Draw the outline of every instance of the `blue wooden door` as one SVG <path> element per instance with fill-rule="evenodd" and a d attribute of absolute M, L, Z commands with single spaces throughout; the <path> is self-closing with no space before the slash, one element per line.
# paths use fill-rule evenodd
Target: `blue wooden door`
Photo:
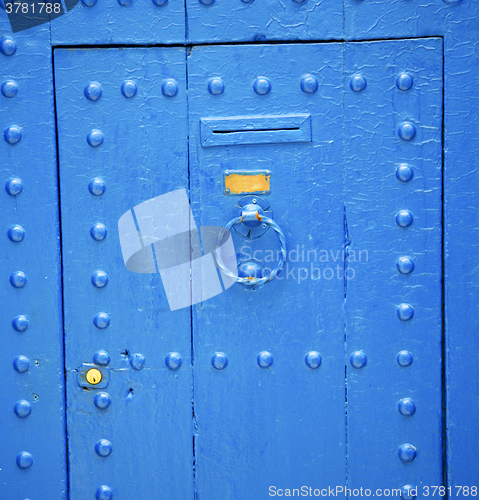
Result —
<path fill-rule="evenodd" d="M 195 498 L 207 500 L 326 495 L 331 487 L 337 496 L 355 495 L 344 489 L 400 489 L 404 499 L 410 486 L 442 483 L 441 218 L 442 39 L 431 38 L 375 42 L 90 49 L 56 49 L 54 55 L 59 142 L 67 388 L 67 424 L 71 498 Z M 283 231 L 288 257 L 277 278 L 253 290 L 238 283 L 207 301 L 172 312 L 159 273 L 135 274 L 124 268 L 117 223 L 122 215 L 142 202 L 179 189 L 186 189 L 196 226 L 223 226 L 240 214 L 244 198 L 264 208 Z M 252 232 L 239 225 L 232 232 L 240 272 L 269 273 L 280 257 L 280 242 L 275 231 L 261 225 Z M 101 379 L 88 382 L 93 369 Z M 259 175 L 268 184 L 255 185 Z"/>

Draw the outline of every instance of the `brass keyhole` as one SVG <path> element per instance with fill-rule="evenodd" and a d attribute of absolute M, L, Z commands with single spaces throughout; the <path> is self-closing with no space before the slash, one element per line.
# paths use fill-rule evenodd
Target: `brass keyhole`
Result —
<path fill-rule="evenodd" d="M 101 382 L 102 377 L 101 372 L 97 369 L 90 369 L 86 374 L 86 379 L 88 383 L 92 385 L 96 385 Z"/>

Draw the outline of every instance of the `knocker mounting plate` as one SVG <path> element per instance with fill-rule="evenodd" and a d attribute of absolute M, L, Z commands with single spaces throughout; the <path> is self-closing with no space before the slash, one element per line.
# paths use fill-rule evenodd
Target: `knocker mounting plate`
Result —
<path fill-rule="evenodd" d="M 273 218 L 273 212 L 270 208 L 270 204 L 266 199 L 253 195 L 247 195 L 238 200 L 238 201 L 235 205 L 233 212 L 233 218 L 240 217 L 245 209 L 250 206 L 251 210 L 257 210 L 261 217 Z M 259 220 L 255 221 L 246 221 L 233 226 L 233 229 L 242 237 L 253 240 L 259 238 L 269 230 L 269 226 Z"/>

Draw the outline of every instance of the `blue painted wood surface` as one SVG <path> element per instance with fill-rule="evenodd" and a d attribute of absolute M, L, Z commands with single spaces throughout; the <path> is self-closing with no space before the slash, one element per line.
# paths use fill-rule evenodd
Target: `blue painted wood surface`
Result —
<path fill-rule="evenodd" d="M 344 135 L 345 169 L 345 196 L 349 251 L 367 250 L 367 258 L 349 263 L 356 275 L 348 283 L 346 299 L 348 435 L 348 480 L 351 488 L 400 488 L 405 486 L 442 485 L 442 365 L 441 356 L 442 334 L 442 219 L 442 39 L 433 38 L 415 40 L 345 43 L 345 112 Z M 417 448 L 417 456 L 411 463 L 403 463 L 397 454 L 405 443 Z M 416 136 L 409 141 L 399 138 L 401 128 L 405 122 L 415 124 Z M 395 215 L 404 210 L 410 211 L 414 218 L 410 227 L 399 227 Z M 361 349 L 367 357 L 367 364 L 362 368 L 355 367 L 348 357 Z M 398 353 L 407 350 L 414 360 L 410 366 L 400 366 L 396 360 Z M 409 397 L 417 408 L 412 416 L 397 403 Z M 353 91 L 351 87 L 360 76 L 368 82 L 363 91 Z M 408 310 L 404 304 L 412 306 L 415 315 L 406 321 Z M 404 175 L 409 167 L 413 176 L 410 180 Z M 411 259 L 415 269 L 404 263 L 406 258 Z M 396 312 L 398 307 L 404 311 L 401 320 Z"/>
<path fill-rule="evenodd" d="M 170 312 L 159 275 L 129 273 L 124 266 L 118 238 L 118 220 L 128 209 L 159 194 L 183 187 L 187 178 L 187 135 L 185 53 L 181 48 L 71 50 L 55 50 L 55 70 L 58 116 L 62 213 L 66 365 L 68 376 L 67 410 L 70 463 L 70 499 L 93 498 L 98 486 L 105 485 L 112 489 L 114 498 L 137 496 L 153 498 L 160 492 L 168 492 L 169 498 L 183 499 L 191 496 L 193 492 L 190 339 L 190 310 Z M 110 394 L 112 404 L 104 411 L 94 406 L 94 399 L 98 389 L 85 390 L 77 385 L 77 371 L 82 363 L 93 363 L 96 351 L 109 352 L 110 385 L 101 391 Z M 95 451 L 95 443 L 101 439 L 110 440 L 113 451 L 109 457 L 99 457 Z M 165 365 L 165 358 L 169 352 L 178 352 L 182 357 L 182 366 L 174 372 Z M 94 101 L 87 99 L 83 89 L 93 81 L 101 84 L 101 97 Z M 108 284 L 103 288 L 94 288 L 90 277 L 99 270 L 108 274 Z M 172 79 L 176 81 L 178 93 L 171 98 L 162 94 L 162 82 Z M 95 178 L 101 179 L 106 187 L 103 194 L 94 197 L 89 190 L 89 182 Z M 101 146 L 91 147 L 86 138 L 92 129 L 100 130 L 104 138 Z M 105 225 L 108 235 L 100 242 L 92 238 L 90 229 L 97 224 Z M 121 89 L 125 79 L 134 82 L 138 91 L 127 99 Z M 110 322 L 105 328 L 97 328 L 93 319 L 100 313 L 108 315 Z M 142 371 L 133 369 L 131 362 L 137 352 L 146 358 Z M 105 319 L 97 318 L 97 324 L 105 326 Z"/>
<path fill-rule="evenodd" d="M 193 307 L 194 378 L 196 477 L 198 498 L 267 498 L 278 489 L 344 485 L 346 480 L 346 449 L 344 375 L 344 285 L 342 277 L 336 277 L 336 265 L 342 270 L 343 231 L 342 170 L 342 44 L 304 45 L 194 47 L 188 58 L 190 141 L 191 203 L 199 224 L 225 225 L 232 217 L 236 199 L 223 195 L 222 177 L 225 170 L 266 169 L 271 171 L 272 194 L 266 197 L 287 239 L 289 262 L 279 277 L 254 292 L 237 284 L 208 302 Z M 200 139 L 200 119 L 205 118 L 288 114 L 293 113 L 311 114 L 313 142 L 268 144 L 234 145 L 203 148 Z M 235 248 L 245 258 L 253 255 L 267 267 L 272 268 L 279 248 L 276 236 L 271 232 L 252 242 L 235 236 Z M 268 77 L 272 90 L 266 95 L 257 95 L 252 86 L 258 76 Z M 319 83 L 318 91 L 311 94 L 301 91 L 301 81 L 307 75 L 313 75 Z M 311 351 L 319 352 L 323 360 L 320 368 L 312 369 L 305 364 L 305 355 Z M 225 91 L 219 95 L 209 94 L 208 82 L 211 77 L 221 77 Z M 211 362 L 215 352 L 222 352 L 228 357 L 228 367 L 216 371 Z M 273 356 L 271 368 L 260 368 L 256 357 L 265 350 Z"/>
<path fill-rule="evenodd" d="M 476 456 L 479 443 L 479 429 L 476 423 L 479 418 L 479 388 L 478 384 L 479 362 L 476 354 L 479 350 L 479 338 L 477 334 L 479 326 L 477 291 L 477 275 L 479 267 L 479 257 L 475 251 L 479 243 L 477 212 L 479 197 L 477 174 L 477 159 L 479 147 L 479 106 L 476 95 L 479 67 L 478 21 L 479 17 L 479 6 L 473 2 L 454 5 L 448 17 L 447 31 L 445 35 L 445 83 L 444 160 L 444 249 L 445 281 L 445 340 L 447 431 L 447 457 L 449 485 L 457 492 L 459 486 L 474 486 L 474 478 L 479 478 L 479 467 Z"/>
<path fill-rule="evenodd" d="M 0 178 L 1 250 L 0 321 L 4 346 L 0 371 L 3 383 L 0 390 L 2 403 L 0 422 L 2 441 L 0 473 L 0 498 L 36 498 L 39 491 L 44 498 L 66 498 L 67 488 L 64 407 L 64 392 L 59 214 L 57 184 L 54 109 L 50 40 L 48 27 L 43 26 L 15 36 L 16 51 L 9 55 L 1 53 L 0 104 Z M 5 140 L 4 131 L 13 126 L 21 130 L 20 141 L 12 145 Z M 34 461 L 29 468 L 20 469 L 15 461 L 22 452 L 29 453 Z M 23 288 L 15 288 L 10 282 L 11 276 L 18 272 L 24 273 L 27 281 Z M 5 32 L 7 23 L 3 16 L 0 21 L 1 31 Z M 28 465 L 30 459 L 26 455 L 21 463 Z M 28 362 L 20 362 L 19 355 L 27 358 Z M 19 369 L 24 371 L 16 371 L 14 367 L 15 359 Z"/>
<path fill-rule="evenodd" d="M 474 423 L 479 416 L 477 383 L 479 364 L 475 354 L 479 349 L 476 332 L 478 328 L 477 309 L 476 271 L 479 263 L 474 251 L 477 245 L 475 207 L 477 203 L 477 192 L 475 159 L 479 145 L 479 137 L 477 133 L 479 115 L 475 96 L 479 69 L 478 46 L 478 29 L 479 6 L 474 2 L 462 1 L 404 2 L 400 0 L 388 2 L 360 2 L 349 0 L 345 3 L 345 38 L 352 39 L 392 38 L 431 35 L 439 35 L 444 37 L 444 226 L 444 326 L 446 441 L 447 484 L 452 488 L 451 493 L 462 495 L 461 486 L 473 486 L 479 472 L 475 457 L 479 439 L 479 431 Z"/>
<path fill-rule="evenodd" d="M 183 43 L 193 40 L 196 42 L 240 41 L 264 40 L 307 40 L 307 39 L 326 40 L 327 39 L 370 40 L 370 39 L 419 37 L 419 36 L 441 36 L 444 40 L 444 256 L 445 281 L 444 286 L 445 310 L 444 348 L 445 347 L 446 374 L 445 401 L 447 411 L 447 447 L 446 466 L 448 484 L 454 487 L 458 485 L 472 485 L 478 474 L 477 460 L 474 457 L 479 440 L 476 424 L 478 409 L 477 409 L 477 395 L 475 379 L 477 378 L 478 363 L 476 354 L 478 347 L 475 333 L 477 329 L 477 303 L 475 290 L 475 269 L 478 267 L 473 251 L 476 245 L 475 227 L 477 226 L 474 207 L 477 205 L 475 178 L 476 167 L 474 161 L 478 147 L 477 120 L 477 105 L 476 106 L 475 91 L 479 74 L 478 57 L 477 58 L 478 8 L 475 3 L 466 0 L 461 2 L 444 2 L 443 0 L 435 0 L 428 3 L 403 2 L 402 0 L 392 0 L 391 2 L 358 2 L 357 0 L 348 0 L 344 3 L 344 18 L 342 14 L 343 5 L 337 2 L 321 3 L 305 18 L 302 14 L 314 4 L 310 1 L 305 4 L 281 1 L 268 3 L 256 1 L 249 3 L 237 1 L 234 8 L 225 9 L 226 2 L 218 0 L 211 5 L 202 5 L 194 0 L 188 1 L 188 13 L 184 9 L 183 3 L 172 0 L 163 6 L 155 6 L 154 4 L 142 5 L 133 2 L 129 7 L 121 6 L 117 2 L 104 3 L 103 1 L 90 8 L 80 5 L 68 14 L 51 22 L 51 42 L 49 41 L 48 29 L 35 29 L 24 34 L 13 35 L 19 47 L 22 42 L 25 50 L 20 60 L 21 51 L 10 59 L 1 54 L 2 61 L 20 61 L 18 71 L 5 76 L 6 78 L 20 79 L 20 76 L 14 76 L 21 73 L 24 75 L 27 68 L 31 75 L 41 75 L 35 86 L 31 86 L 28 96 L 35 96 L 29 102 L 29 118 L 36 116 L 35 108 L 30 106 L 31 103 L 36 103 L 41 109 L 38 115 L 49 117 L 47 109 L 51 109 L 52 84 L 51 87 L 50 44 L 103 44 L 106 46 L 111 43 L 143 44 Z M 168 190 L 184 187 L 187 176 L 186 170 L 177 169 L 173 171 L 183 178 L 177 183 L 168 181 L 163 184 L 165 178 L 152 175 L 153 167 L 148 167 L 146 177 L 143 171 L 138 176 L 137 170 L 132 170 L 129 176 L 123 169 L 114 169 L 112 164 L 119 165 L 124 157 L 133 163 L 138 160 L 138 165 L 153 161 L 145 149 L 137 148 L 133 151 L 124 140 L 122 132 L 130 132 L 135 127 L 125 124 L 125 119 L 117 120 L 119 115 L 110 100 L 108 110 L 102 109 L 106 121 L 113 117 L 112 121 L 117 121 L 119 126 L 118 137 L 114 139 L 118 156 L 114 156 L 112 162 L 107 156 L 104 167 L 110 176 L 106 185 L 111 194 L 111 179 L 122 187 L 116 190 L 114 202 L 110 205 L 90 196 L 90 193 L 82 191 L 91 177 L 85 173 L 85 177 L 74 180 L 72 175 L 69 180 L 72 183 L 64 185 L 74 190 L 68 191 L 63 197 L 64 217 L 69 222 L 70 229 L 89 217 L 82 230 L 81 239 L 73 233 L 64 237 L 69 238 L 68 247 L 63 248 L 65 262 L 69 264 L 72 274 L 65 279 L 71 281 L 67 288 L 75 290 L 71 284 L 87 264 L 107 262 L 114 253 L 116 259 L 113 265 L 109 260 L 115 273 L 125 273 L 122 282 L 128 292 L 118 290 L 116 298 L 109 297 L 107 307 L 95 307 L 101 305 L 112 284 L 112 271 L 109 284 L 105 290 L 93 290 L 98 292 L 93 300 L 87 298 L 91 291 L 90 283 L 83 283 L 85 287 L 81 292 L 81 302 L 85 305 L 78 308 L 78 324 L 73 321 L 68 328 L 77 328 L 76 337 L 85 332 L 92 337 L 98 333 L 105 334 L 92 325 L 91 319 L 99 311 L 107 311 L 112 317 L 112 324 L 106 330 L 110 332 L 118 321 L 113 320 L 114 315 L 133 332 L 148 325 L 148 332 L 156 331 L 154 323 L 159 315 L 167 314 L 167 308 L 161 285 L 156 278 L 137 275 L 132 278 L 124 269 L 117 239 L 115 249 L 105 246 L 116 238 L 116 219 L 124 212 L 139 202 L 159 194 L 158 187 Z M 10 258 L 15 260 L 24 251 L 17 251 L 11 254 L 10 249 L 26 248 L 27 237 L 35 231 L 35 237 L 42 242 L 38 248 L 48 248 L 49 250 L 35 255 L 36 260 L 41 257 L 44 261 L 43 269 L 49 269 L 52 276 L 58 276 L 59 271 L 57 259 L 58 243 L 52 243 L 56 237 L 52 227 L 58 227 L 57 216 L 55 215 L 56 186 L 54 170 L 50 166 L 38 170 L 40 152 L 45 148 L 45 161 L 48 164 L 55 150 L 54 131 L 50 118 L 42 119 L 38 126 L 35 120 L 35 129 L 43 131 L 41 147 L 35 142 L 35 148 L 24 149 L 28 162 L 16 164 L 15 168 L 21 169 L 39 181 L 35 185 L 40 193 L 40 184 L 44 182 L 49 188 L 39 194 L 31 206 L 27 202 L 28 211 L 25 212 L 25 220 L 31 219 L 36 228 L 28 230 L 25 242 L 12 244 L 6 237 L 1 249 L 7 258 L 3 265 L 6 266 Z M 61 365 L 62 345 L 61 333 L 58 327 L 60 320 L 59 284 L 49 287 L 47 285 L 44 292 L 32 298 L 32 311 L 35 310 L 35 319 L 48 317 L 48 327 L 38 332 L 39 345 L 43 350 L 47 345 L 50 353 L 44 357 L 50 361 L 39 366 L 46 366 L 48 374 L 41 379 L 56 389 L 48 394 L 50 408 L 58 408 L 58 420 L 55 420 L 57 427 L 61 427 L 61 394 L 62 384 Z M 119 400 L 123 395 L 126 401 L 124 406 L 112 406 L 108 412 L 98 413 L 102 431 L 115 433 L 106 417 L 112 414 L 122 422 L 120 429 L 127 427 L 127 420 L 130 413 L 130 386 L 136 380 L 142 388 L 149 384 L 150 372 L 132 372 L 125 357 L 119 358 L 112 355 L 112 359 L 116 359 L 118 370 L 126 370 L 113 373 L 112 388 L 114 387 Z M 55 495 L 64 490 L 65 472 L 62 464 L 61 432 L 53 432 L 56 437 L 53 440 L 50 436 L 46 448 L 40 447 L 43 450 L 53 450 L 59 466 L 55 469 L 55 478 L 47 483 L 36 480 L 34 492 L 22 490 L 32 498 L 35 491 L 41 491 L 42 496 Z M 103 341 L 84 345 L 74 344 L 78 350 L 77 358 L 72 357 L 73 364 L 66 364 L 69 370 L 76 370 L 82 362 L 91 362 L 94 351 L 106 347 L 103 338 L 113 345 L 117 342 L 134 346 L 137 336 L 134 333 L 117 338 L 116 333 L 99 337 Z M 351 198 L 344 196 L 341 199 L 346 201 L 348 228 L 351 230 L 351 250 L 359 246 L 361 240 L 356 229 L 364 223 L 361 215 L 361 205 L 356 201 L 351 205 Z M 428 271 L 424 277 L 418 274 L 417 267 L 411 276 L 396 276 L 394 268 L 387 268 L 387 272 L 396 278 L 385 286 L 384 296 L 387 291 L 398 292 L 402 277 L 404 283 L 411 283 L 413 279 L 433 279 L 437 255 L 434 258 L 428 257 Z M 99 459 L 94 453 L 94 447 L 84 447 L 83 456 L 77 458 L 71 454 L 72 464 L 82 473 L 89 467 L 88 460 L 94 460 L 90 463 L 102 468 L 105 465 L 105 472 L 110 467 L 108 459 Z M 431 370 L 420 379 L 421 384 L 430 381 L 427 399 L 429 415 L 432 415 L 437 399 L 437 379 L 439 361 L 430 364 Z M 75 373 L 70 371 L 71 387 L 74 387 L 72 407 L 79 411 L 75 415 L 79 423 L 81 414 L 88 407 L 96 411 L 89 399 L 94 391 L 84 391 L 85 394 L 80 394 L 74 382 Z M 365 455 L 364 461 L 360 454 L 350 452 L 349 459 L 356 467 L 349 466 L 350 484 L 360 484 L 357 474 L 359 471 L 366 471 L 366 477 L 373 477 L 372 464 L 364 463 L 367 459 Z M 11 407 L 5 406 L 5 417 L 2 416 L 2 421 L 15 423 L 26 438 L 45 442 L 45 437 L 38 433 L 32 434 L 27 425 L 35 413 L 20 421 L 12 412 L 9 414 Z M 426 418 L 419 405 L 416 415 L 405 418 L 394 409 L 395 420 L 388 421 L 390 426 L 399 429 L 403 423 L 420 438 L 420 431 L 415 423 Z M 347 284 L 350 303 L 357 298 L 358 304 L 373 308 L 373 304 L 367 305 L 369 282 L 365 280 L 361 289 L 357 280 Z M 359 377 L 355 385 L 348 387 L 361 390 L 361 387 L 365 387 L 368 373 L 371 373 L 371 357 L 368 357 L 368 366 L 357 371 L 349 363 L 350 349 L 345 352 L 344 365 L 348 366 L 349 373 L 354 372 Z M 425 448 L 418 448 L 418 457 L 415 462 L 404 466 L 412 476 L 411 480 L 423 473 L 429 478 L 434 477 L 440 465 L 435 460 L 430 470 L 421 472 L 419 465 Z M 197 444 L 198 472 L 197 490 L 201 495 L 201 467 L 209 456 L 209 448 L 201 448 L 202 429 L 199 426 Z M 104 242 L 94 242 L 87 233 L 93 224 L 104 220 L 108 230 L 108 238 Z M 355 407 L 354 419 L 352 422 L 363 423 L 376 431 L 376 429 L 371 423 L 375 415 L 374 412 L 369 415 L 363 406 L 363 398 Z M 190 349 L 187 339 L 188 319 L 182 317 L 181 321 L 175 321 L 175 326 L 182 331 L 177 347 L 171 347 L 181 352 Z M 347 89 L 350 68 L 346 66 L 342 84 L 344 86 L 343 95 L 358 100 L 370 97 L 371 79 L 369 78 L 366 93 L 356 94 Z M 2 116 L 9 116 L 6 113 L 15 112 L 25 122 L 27 115 L 18 114 L 18 110 L 13 108 L 23 98 L 21 84 L 18 96 L 8 100 L 0 95 L 5 111 Z M 75 123 L 80 123 L 86 116 L 87 108 L 77 107 L 78 102 L 72 99 L 68 106 L 73 106 L 70 111 L 71 126 Z M 128 312 L 136 307 L 146 307 L 140 304 L 144 301 L 149 301 L 150 315 L 148 320 L 131 319 Z M 9 156 L 4 156 L 4 152 L 15 151 L 25 143 L 26 135 L 15 145 L 1 151 L 2 169 L 10 175 L 11 165 Z M 413 191 L 418 200 L 422 196 L 435 200 L 428 216 L 437 217 L 437 191 L 426 193 L 422 186 L 421 189 Z M 89 165 L 91 158 L 84 155 L 84 150 L 78 145 L 78 150 L 72 149 L 77 168 L 81 162 L 82 169 Z M 88 439 L 88 443 L 95 442 L 88 426 L 81 424 L 75 443 L 77 448 L 83 439 Z M 138 129 L 133 134 L 137 144 L 144 143 L 150 150 L 162 149 L 159 141 L 154 146 L 149 131 L 148 138 L 142 143 Z M 6 331 L 12 331 L 9 315 L 13 303 L 9 297 L 2 305 L 8 314 L 2 315 Z M 38 461 L 34 455 L 35 462 L 31 470 L 21 472 L 20 479 L 25 481 L 25 487 L 28 487 L 29 480 L 38 470 Z M 385 116 L 385 110 L 391 104 L 388 101 L 385 108 L 376 94 L 372 102 L 376 104 L 377 115 L 381 117 L 380 124 Z M 366 342 L 365 334 L 359 339 L 357 331 L 351 328 L 348 340 L 355 344 L 369 345 Z M 155 348 L 163 357 L 170 348 L 170 343 L 166 340 L 161 344 L 159 340 Z M 228 479 L 220 481 L 220 487 L 241 490 L 242 486 Z M 275 238 L 269 235 L 263 243 L 257 242 L 259 248 L 266 249 L 277 244 Z M 16 451 L 14 438 L 5 451 L 5 461 L 11 460 Z M 213 192 L 213 180 L 203 179 L 203 185 L 197 184 L 202 192 Z M 355 54 L 350 55 L 353 46 L 349 45 L 343 50 L 352 67 L 357 63 Z M 427 448 L 431 455 L 438 451 L 440 438 L 436 441 L 431 437 Z M 10 476 L 4 483 L 8 492 L 4 497 L 11 498 L 11 484 L 21 484 L 21 481 L 11 482 L 16 476 Z M 424 326 L 429 332 L 437 320 L 437 311 L 431 306 L 428 312 L 432 316 L 431 324 Z M 356 325 L 359 319 L 354 310 L 347 310 L 349 325 Z M 431 303 L 437 300 L 437 285 L 422 290 L 431 295 Z M 7 194 L 5 209 L 2 212 L 8 215 L 5 218 L 7 222 L 9 213 L 12 213 L 12 199 Z M 369 206 L 367 202 L 377 193 L 370 185 L 370 191 L 362 202 L 364 211 Z M 195 365 L 195 372 L 203 366 L 210 370 L 209 357 L 202 359 Z M 388 197 L 384 195 L 388 203 L 387 208 L 400 196 L 401 189 L 392 192 L 397 193 Z M 159 119 L 155 111 L 145 112 L 142 123 L 149 123 L 148 118 Z M 382 450 L 381 432 L 375 433 L 373 445 Z M 186 391 L 186 380 L 189 375 L 180 380 L 183 385 L 179 389 L 178 397 L 180 400 Z M 378 408 L 384 400 L 369 393 L 374 408 Z M 408 385 L 400 386 L 397 379 L 395 388 L 413 391 L 409 388 L 418 383 L 417 378 Z M 93 200 L 93 210 L 81 213 L 81 204 L 75 202 L 76 199 L 86 206 Z M 205 335 L 214 339 L 219 333 L 209 331 L 210 325 L 203 326 Z M 71 131 L 71 137 L 78 136 L 82 142 L 85 139 L 84 131 L 79 133 L 79 125 L 76 130 Z M 85 59 L 77 72 L 86 74 L 90 63 Z M 135 55 L 137 64 L 144 60 L 146 72 L 152 61 L 142 59 L 143 55 Z M 149 287 L 149 295 L 144 290 L 136 296 L 130 290 L 136 290 L 136 286 Z M 382 419 L 394 407 L 386 405 L 379 410 Z M 426 429 L 430 429 L 432 421 L 436 427 L 438 416 L 434 415 L 425 423 Z M 5 16 L 2 18 L 2 34 L 10 35 Z M 120 488 L 115 486 L 115 498 L 121 495 L 124 478 L 119 479 Z M 232 366 L 230 357 L 230 365 L 223 373 L 212 373 L 218 376 L 214 383 L 222 380 L 220 377 L 226 375 Z M 183 366 L 187 371 L 191 361 L 187 354 L 183 356 Z M 284 3 L 286 9 L 273 17 L 272 14 L 279 5 Z M 221 302 L 226 295 L 236 293 L 236 285 L 223 296 L 213 299 Z M 223 222 L 232 214 L 226 211 L 220 213 L 224 219 L 217 218 L 218 223 Z M 19 293 L 28 292 L 32 281 L 28 273 L 29 282 L 23 290 L 13 290 Z M 190 444 L 182 450 L 191 460 L 192 450 Z M 403 289 L 412 296 L 420 293 L 420 289 Z M 362 110 L 353 106 L 346 109 L 347 115 Z M 348 162 L 355 157 L 348 151 L 345 143 L 345 156 Z M 388 240 L 377 239 L 377 252 Z M 97 488 L 96 478 L 88 487 L 89 494 L 93 494 L 91 488 Z M 127 292 L 131 303 L 123 308 L 123 301 Z M 6 361 L 6 379 L 11 372 L 11 363 Z M 357 154 L 361 152 L 361 143 L 358 136 L 356 139 Z M 143 438 L 137 429 L 131 429 L 132 436 Z M 385 183 L 397 181 L 388 174 L 384 178 Z M 25 250 L 25 260 L 17 261 L 30 263 L 30 254 Z M 427 340 L 433 343 L 433 349 L 438 349 L 436 337 Z M 382 348 L 376 345 L 371 345 L 371 352 L 378 352 Z M 8 337 L 7 347 L 10 348 L 10 341 L 14 349 L 18 345 Z M 388 48 L 384 60 L 395 56 Z M 355 432 L 353 439 L 357 439 L 358 446 L 364 443 Z M 105 75 L 114 70 L 105 63 Z M 103 175 L 100 166 L 91 175 Z M 202 306 L 207 311 L 214 303 L 207 302 Z M 220 208 L 227 203 L 220 197 L 221 203 L 212 208 Z M 438 182 L 437 174 L 429 177 L 429 181 Z M 118 448 L 113 440 L 114 450 L 110 459 L 113 459 Z M 394 85 L 387 87 L 384 92 L 394 92 Z M 208 168 L 214 168 L 220 171 L 223 165 L 211 165 Z M 138 187 L 136 184 L 138 178 L 147 180 Z M 12 286 L 6 281 L 7 294 L 10 294 Z M 64 203 L 73 191 L 75 199 Z M 434 234 L 433 246 L 437 244 L 436 230 L 430 234 Z M 88 248 L 86 242 L 96 244 L 97 248 Z M 49 475 L 39 474 L 39 477 L 50 477 L 52 468 L 49 466 Z M 139 395 L 139 400 L 144 402 L 145 395 L 142 391 Z M 362 191 L 348 193 L 358 198 Z M 280 281 L 265 286 L 280 287 Z M 192 121 L 190 131 L 200 124 Z M 391 440 L 388 430 L 384 430 L 385 438 Z M 190 160 L 192 166 L 196 160 L 191 156 L 195 153 L 191 151 Z M 16 197 L 19 203 L 27 191 Z M 78 262 L 75 262 L 74 254 L 82 255 Z M 202 91 L 210 99 L 218 96 L 209 96 L 203 86 Z M 326 366 L 323 355 L 323 366 L 316 371 L 319 373 Z M 11 463 L 15 475 L 18 471 L 14 462 Z M 374 71 L 377 71 L 376 62 L 370 62 Z M 399 469 L 396 462 L 391 469 L 397 472 Z M 354 170 L 349 170 L 347 176 L 354 177 Z M 222 184 L 222 177 L 215 180 L 218 186 Z M 123 191 L 131 193 L 131 197 L 126 199 Z M 28 330 L 22 335 L 32 330 L 33 322 L 31 320 Z M 295 56 L 297 64 L 301 64 L 302 58 Z M 146 371 L 152 357 L 147 356 Z M 277 359 L 275 358 L 272 369 L 277 369 Z M 219 419 L 219 414 L 212 414 L 211 419 Z M 195 205 L 196 213 L 199 217 L 200 207 Z M 256 369 L 254 356 L 251 358 L 252 366 Z M 242 103 L 249 112 L 249 102 Z M 349 241 L 346 232 L 342 243 Z M 422 101 L 417 103 L 416 109 L 420 110 Z M 353 295 L 354 286 L 358 285 L 356 295 Z M 228 116 L 229 109 L 224 110 L 223 116 Z M 415 226 L 401 231 L 404 232 L 415 229 Z M 186 460 L 183 456 L 177 455 L 178 460 Z M 83 87 L 80 85 L 77 89 L 80 95 Z M 365 150 L 365 158 L 370 156 L 370 152 Z M 413 320 L 417 324 L 418 310 Z M 181 373 L 164 372 L 173 376 Z M 4 271 L 4 275 L 8 277 L 11 271 Z M 49 201 L 45 203 L 46 194 L 48 191 Z M 373 77 L 372 83 L 382 79 Z M 142 109 L 150 109 L 147 102 Z M 132 120 L 138 120 L 138 115 L 134 114 Z M 372 133 L 368 140 L 374 138 L 376 132 Z M 71 309 L 72 317 L 75 317 L 74 307 Z M 416 361 L 409 368 L 416 369 Z M 142 421 L 147 426 L 148 416 Z M 431 52 L 437 57 L 437 48 Z M 33 210 L 43 204 L 42 210 Z M 240 76 L 247 73 L 241 68 Z M 197 47 L 193 48 L 193 61 Z M 394 105 L 401 105 L 401 102 L 393 101 Z M 108 136 L 105 136 L 104 146 L 107 144 Z M 215 488 L 207 484 L 203 484 L 206 488 Z M 21 306 L 30 302 L 22 300 Z M 138 352 L 145 344 L 139 344 Z M 366 70 L 370 64 L 363 63 Z M 178 150 L 186 150 L 186 147 L 179 147 Z M 242 165 L 241 168 L 249 168 L 249 165 Z M 294 371 L 297 365 L 288 368 Z M 185 130 L 184 126 L 174 130 Z M 79 110 L 81 117 L 74 114 Z M 291 157 L 291 164 L 294 164 L 294 157 Z M 301 322 L 307 322 L 307 319 L 301 318 Z M 76 484 L 83 479 L 76 478 Z M 388 256 L 378 256 L 387 260 Z M 130 347 L 122 347 L 122 352 Z M 206 376 L 204 372 L 198 380 Z M 223 97 L 227 96 L 228 86 Z M 314 211 L 322 210 L 315 206 Z M 42 401 L 40 398 L 33 407 Z M 10 62 L 4 66 L 6 71 Z M 385 210 L 384 206 L 375 208 Z M 196 96 L 196 90 L 190 90 Z M 409 188 L 402 189 L 403 194 Z M 281 209 L 275 217 L 281 215 Z M 333 219 L 340 225 L 339 219 Z M 47 232 L 42 228 L 51 228 Z M 352 435 L 348 430 L 349 440 Z M 382 470 L 382 463 L 377 466 Z M 371 59 L 375 57 L 371 51 Z M 367 148 L 368 141 L 363 144 Z M 394 317 L 388 321 L 396 321 Z M 147 131 L 148 127 L 140 128 Z M 101 74 L 97 67 L 95 71 Z M 115 212 L 113 207 L 119 207 Z M 381 299 L 381 306 L 384 297 L 375 300 Z M 89 320 L 83 323 L 85 317 Z M 370 48 L 376 47 L 371 43 Z M 317 65 L 321 70 L 322 64 Z M 233 161 L 228 157 L 227 162 Z M 392 364 L 397 371 L 399 368 Z M 190 104 L 194 108 L 193 100 Z M 293 112 L 300 112 L 294 108 Z M 326 223 L 322 223 L 321 230 Z M 183 115 L 186 121 L 186 112 Z M 218 154 L 210 151 L 209 154 Z M 8 388 L 7 391 L 16 391 Z M 162 132 L 168 127 L 163 127 Z M 87 416 L 84 423 L 88 422 Z M 126 72 L 122 74 L 126 78 Z M 423 210 L 420 205 L 417 208 Z M 138 68 L 134 65 L 129 67 Z"/>
<path fill-rule="evenodd" d="M 260 1 L 248 0 L 186 0 L 187 32 L 187 39 L 190 43 L 238 41 L 260 42 L 266 40 L 319 40 L 340 39 L 343 27 L 343 5 L 341 1 L 307 0 L 264 0 Z"/>
<path fill-rule="evenodd" d="M 182 43 L 185 37 L 185 11 L 183 1 L 173 0 L 141 0 L 111 0 L 107 1 L 85 0 L 78 0 L 77 5 L 68 13 L 51 22 L 52 45 L 90 45 L 129 44 L 136 45 Z"/>

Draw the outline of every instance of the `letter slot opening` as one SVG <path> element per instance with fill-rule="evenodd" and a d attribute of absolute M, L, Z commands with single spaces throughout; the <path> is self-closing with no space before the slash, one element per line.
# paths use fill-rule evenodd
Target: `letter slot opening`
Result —
<path fill-rule="evenodd" d="M 307 114 L 295 114 L 297 115 L 236 117 L 220 118 L 201 118 L 201 143 L 202 147 L 262 144 L 297 143 L 311 143 L 311 116 Z"/>

